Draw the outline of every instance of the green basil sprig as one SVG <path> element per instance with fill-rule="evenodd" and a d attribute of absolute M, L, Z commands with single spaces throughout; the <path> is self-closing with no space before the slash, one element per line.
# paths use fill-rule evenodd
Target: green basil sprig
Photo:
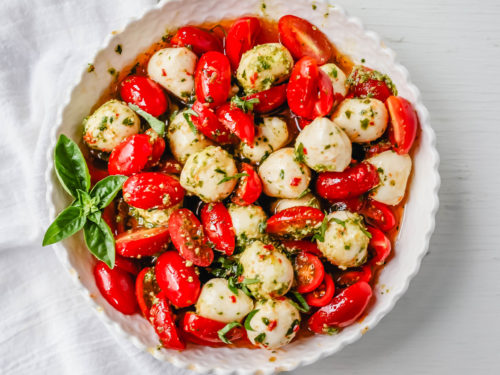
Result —
<path fill-rule="evenodd" d="M 115 244 L 113 234 L 101 215 L 101 210 L 110 204 L 121 189 L 127 177 L 119 175 L 109 176 L 100 181 L 91 189 L 90 176 L 86 162 L 78 146 L 70 139 L 64 135 L 61 135 L 56 145 L 54 153 L 54 165 L 57 177 L 64 188 L 75 200 L 60 213 L 46 231 L 43 241 L 43 246 L 49 245 L 65 239 L 83 229 L 85 241 L 91 253 L 98 259 L 103 261 L 112 268 L 115 262 Z"/>

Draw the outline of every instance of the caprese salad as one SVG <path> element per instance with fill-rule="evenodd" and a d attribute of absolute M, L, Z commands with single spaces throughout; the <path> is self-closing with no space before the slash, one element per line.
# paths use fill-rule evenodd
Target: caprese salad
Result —
<path fill-rule="evenodd" d="M 95 283 L 105 300 L 122 314 L 141 314 L 153 325 L 164 348 L 184 350 L 187 342 L 212 346 L 233 344 L 275 349 L 290 343 L 299 331 L 331 335 L 361 318 L 371 301 L 376 272 L 391 256 L 391 240 L 397 231 L 412 163 L 410 152 L 417 136 L 418 119 L 412 105 L 399 95 L 391 78 L 364 65 L 353 65 L 347 56 L 342 56 L 318 28 L 297 16 L 287 15 L 275 22 L 255 17 L 246 17 L 214 25 L 186 26 L 163 38 L 121 74 L 110 68 L 116 80 L 83 123 L 82 147 L 61 135 L 54 154 L 56 172 L 65 190 L 75 198 L 72 204 L 61 213 L 47 231 L 43 244 L 52 244 L 83 229 L 86 245 L 98 260 L 94 268 Z"/>

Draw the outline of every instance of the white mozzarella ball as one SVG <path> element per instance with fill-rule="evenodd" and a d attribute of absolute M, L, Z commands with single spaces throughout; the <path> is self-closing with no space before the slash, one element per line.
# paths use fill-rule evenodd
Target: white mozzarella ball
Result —
<path fill-rule="evenodd" d="M 257 279 L 258 282 L 247 285 L 254 297 L 259 298 L 279 297 L 287 293 L 292 286 L 294 275 L 293 267 L 289 259 L 275 248 L 272 244 L 265 244 L 258 240 L 246 247 L 239 260 L 243 268 L 243 276 L 248 279 Z"/>
<path fill-rule="evenodd" d="M 237 321 L 241 321 L 253 308 L 253 300 L 240 290 L 236 295 L 228 288 L 228 280 L 221 278 L 215 278 L 210 280 L 203 286 L 196 304 L 196 311 L 198 315 L 210 319 L 226 323 Z"/>
<path fill-rule="evenodd" d="M 185 111 L 178 113 L 168 127 L 167 134 L 170 149 L 176 160 L 183 164 L 192 154 L 196 153 L 213 144 L 211 141 L 198 131 L 195 133 L 186 120 L 184 116 Z"/>
<path fill-rule="evenodd" d="M 311 168 L 316 171 L 326 171 L 341 172 L 348 166 L 351 161 L 352 153 L 352 147 L 350 139 L 339 126 L 327 118 L 316 118 L 300 132 L 296 139 L 295 146 L 296 153 L 300 151 L 299 148 L 303 147 L 304 162 Z"/>
<path fill-rule="evenodd" d="M 265 233 L 265 227 L 267 219 L 267 216 L 264 211 L 260 206 L 253 205 L 241 206 L 234 204 L 228 204 L 228 211 L 231 217 L 234 230 L 238 242 L 244 243 L 249 240 L 262 238 Z"/>
<path fill-rule="evenodd" d="M 114 99 L 108 101 L 99 107 L 95 112 L 83 121 L 84 131 L 83 140 L 90 148 L 106 152 L 110 152 L 128 136 L 139 133 L 140 127 L 140 118 L 123 102 Z"/>
<path fill-rule="evenodd" d="M 241 143 L 240 150 L 242 156 L 249 159 L 252 163 L 256 164 L 260 163 L 273 152 L 286 145 L 289 137 L 288 128 L 286 122 L 278 117 L 265 117 L 262 123 L 256 124 L 256 132 L 254 146 L 252 147 L 243 142 Z"/>
<path fill-rule="evenodd" d="M 370 98 L 364 99 L 346 99 L 339 105 L 332 118 L 334 122 L 342 128 L 348 135 L 352 142 L 360 143 L 369 142 L 377 139 L 383 135 L 387 127 L 388 121 L 388 114 L 384 103 L 377 99 Z"/>
<path fill-rule="evenodd" d="M 147 69 L 149 77 L 158 83 L 170 92 L 182 100 L 187 101 L 194 91 L 194 75 L 197 59 L 197 55 L 184 46 L 180 48 L 167 48 L 159 50 L 150 58 Z"/>
<path fill-rule="evenodd" d="M 186 162 L 181 173 L 180 180 L 181 185 L 188 191 L 196 195 L 205 202 L 216 202 L 222 200 L 231 194 L 237 182 L 237 178 L 230 178 L 238 173 L 233 157 L 226 151 L 220 147 L 216 146 L 210 146 L 190 156 Z"/>
<path fill-rule="evenodd" d="M 309 193 L 300 198 L 292 199 L 287 199 L 285 198 L 274 201 L 271 205 L 271 211 L 275 213 L 275 214 L 281 211 L 292 207 L 303 206 L 309 207 L 320 208 L 320 204 L 317 198 L 313 194 Z"/>
<path fill-rule="evenodd" d="M 370 194 L 371 198 L 382 203 L 390 205 L 397 205 L 403 198 L 405 194 L 407 182 L 412 168 L 412 162 L 409 155 L 400 155 L 393 151 L 389 150 L 374 156 L 366 160 L 369 163 L 376 167 L 379 174 L 380 183 Z"/>
<path fill-rule="evenodd" d="M 261 165 L 258 172 L 263 184 L 263 190 L 266 195 L 279 198 L 297 198 L 308 188 L 311 177 L 311 173 L 309 169 L 305 164 L 301 163 L 296 160 L 295 153 L 293 148 L 288 147 L 279 150 L 272 153 Z"/>
<path fill-rule="evenodd" d="M 290 75 L 293 65 L 293 59 L 289 51 L 281 43 L 267 43 L 258 45 L 244 53 L 241 58 L 236 74 L 238 81 L 247 93 L 263 91 L 269 89 L 272 85 L 284 82 Z"/>
<path fill-rule="evenodd" d="M 150 228 L 161 226 L 168 226 L 168 221 L 172 213 L 179 208 L 180 208 L 181 204 L 179 204 L 172 207 L 165 209 L 142 209 L 135 207 L 130 206 L 129 211 L 130 215 L 136 219 L 138 224 L 145 227 Z"/>
<path fill-rule="evenodd" d="M 324 237 L 324 241 L 317 240 L 317 244 L 319 249 L 326 258 L 333 264 L 342 269 L 359 266 L 366 262 L 368 251 L 369 238 L 361 216 L 357 214 L 346 211 L 336 211 L 328 215 L 328 225 Z"/>
<path fill-rule="evenodd" d="M 336 102 L 337 101 L 342 100 L 347 94 L 348 89 L 346 83 L 347 78 L 345 74 L 339 67 L 332 63 L 328 63 L 321 66 L 320 65 L 320 69 L 324 71 L 330 78 L 332 82 Z"/>
<path fill-rule="evenodd" d="M 300 314 L 296 307 L 291 304 L 287 298 L 276 300 L 270 299 L 257 302 L 255 308 L 258 310 L 252 318 L 249 324 L 253 330 L 247 330 L 248 337 L 253 344 L 268 349 L 276 349 L 291 342 L 300 327 Z"/>

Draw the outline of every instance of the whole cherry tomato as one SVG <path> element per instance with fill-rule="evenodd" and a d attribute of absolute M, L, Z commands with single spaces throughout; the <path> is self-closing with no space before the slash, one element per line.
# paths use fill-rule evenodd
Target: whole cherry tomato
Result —
<path fill-rule="evenodd" d="M 278 25 L 280 41 L 291 53 L 296 60 L 306 56 L 314 58 L 321 65 L 325 64 L 329 60 L 333 53 L 331 45 L 326 36 L 315 26 L 303 19 L 292 15 L 287 15 L 280 18 Z"/>
<path fill-rule="evenodd" d="M 372 277 L 372 272 L 371 265 L 366 265 L 358 269 L 350 269 L 341 273 L 336 279 L 335 284 L 341 288 L 344 288 L 354 284 L 360 281 L 369 282 Z"/>
<path fill-rule="evenodd" d="M 266 231 L 269 233 L 280 236 L 297 236 L 305 234 L 306 236 L 323 221 L 325 215 L 320 209 L 312 207 L 302 206 L 296 206 L 285 209 L 270 217 L 267 222 Z"/>
<path fill-rule="evenodd" d="M 172 38 L 170 43 L 174 46 L 191 48 L 193 52 L 199 56 L 207 52 L 212 51 L 223 52 L 222 41 L 214 34 L 206 30 L 192 26 L 186 26 L 180 28 Z"/>
<path fill-rule="evenodd" d="M 226 38 L 226 54 L 234 71 L 236 70 L 239 64 L 242 55 L 255 46 L 261 28 L 259 19 L 255 17 L 243 17 L 234 22 L 228 32 Z"/>
<path fill-rule="evenodd" d="M 230 132 L 249 145 L 253 147 L 255 134 L 255 128 L 253 114 L 245 112 L 241 109 L 229 103 L 225 103 L 216 110 L 217 117 L 220 123 L 222 123 Z"/>
<path fill-rule="evenodd" d="M 365 207 L 363 208 L 362 213 L 369 222 L 385 232 L 388 232 L 396 226 L 396 218 L 391 208 L 387 205 L 383 203 L 369 199 L 366 203 Z"/>
<path fill-rule="evenodd" d="M 370 261 L 371 264 L 382 265 L 390 254 L 392 246 L 390 241 L 381 230 L 367 225 L 367 230 L 371 233 L 371 238 L 369 243 L 369 247 L 374 251 L 375 255 Z"/>
<path fill-rule="evenodd" d="M 267 90 L 262 91 L 251 94 L 243 98 L 244 100 L 257 99 L 260 101 L 252 106 L 255 113 L 265 113 L 270 112 L 278 108 L 286 102 L 287 83 L 282 85 L 274 86 Z"/>
<path fill-rule="evenodd" d="M 150 311 L 150 320 L 163 346 L 167 348 L 178 350 L 184 350 L 186 346 L 175 323 L 175 319 L 172 312 L 167 299 L 163 295 L 163 293 L 159 293 Z"/>
<path fill-rule="evenodd" d="M 181 173 L 182 169 L 182 165 L 176 160 L 175 159 L 170 157 L 170 158 L 160 161 L 158 167 L 158 171 L 167 174 L 171 174 L 178 175 Z"/>
<path fill-rule="evenodd" d="M 155 117 L 157 117 L 165 113 L 168 108 L 168 102 L 167 97 L 160 85 L 149 78 L 144 76 L 130 75 L 123 80 L 120 85 L 120 95 L 125 102 L 137 105 L 140 108 Z"/>
<path fill-rule="evenodd" d="M 134 290 L 134 282 L 131 274 L 123 270 L 116 267 L 111 270 L 103 261 L 98 261 L 94 268 L 94 275 L 97 286 L 100 292 L 107 302 L 117 310 L 126 315 L 133 315 L 137 310 L 137 303 Z"/>
<path fill-rule="evenodd" d="M 294 263 L 294 268 L 296 276 L 297 287 L 297 291 L 302 294 L 311 292 L 317 288 L 322 283 L 325 274 L 323 265 L 320 259 L 316 256 L 308 252 L 302 251 L 296 255 Z"/>
<path fill-rule="evenodd" d="M 312 315 L 308 323 L 310 330 L 316 333 L 328 333 L 328 328 L 341 328 L 350 325 L 356 321 L 363 313 L 368 305 L 372 296 L 372 289 L 368 283 L 361 281 L 345 289 L 333 298 L 329 304 L 321 308 Z"/>
<path fill-rule="evenodd" d="M 166 147 L 165 140 L 159 136 L 157 132 L 150 128 L 144 133 L 150 137 L 150 142 L 152 145 L 152 153 L 150 159 L 146 165 L 146 169 L 157 165 L 162 156 L 164 152 Z"/>
<path fill-rule="evenodd" d="M 164 294 L 174 305 L 180 308 L 193 305 L 197 300 L 200 293 L 200 281 L 193 265 L 187 265 L 187 261 L 180 256 L 176 251 L 167 251 L 158 258 L 155 268 L 156 281 Z"/>
<path fill-rule="evenodd" d="M 316 255 L 320 257 L 323 256 L 316 243 L 317 242 L 312 242 L 305 240 L 284 240 L 286 241 L 282 241 L 282 243 L 288 251 L 294 252 L 297 251 L 303 251 Z"/>
<path fill-rule="evenodd" d="M 160 172 L 143 172 L 128 178 L 123 185 L 123 195 L 125 202 L 134 207 L 145 209 L 165 209 L 177 205 L 184 197 L 184 190 L 177 179 Z"/>
<path fill-rule="evenodd" d="M 254 203 L 258 199 L 262 192 L 262 182 L 258 174 L 251 165 L 246 163 L 242 163 L 241 168 L 243 173 L 245 173 L 248 175 L 240 178 L 235 194 L 232 198 L 232 202 L 238 205 L 243 206 L 247 206 Z"/>
<path fill-rule="evenodd" d="M 335 286 L 331 276 L 327 273 L 325 273 L 324 278 L 321 284 L 313 291 L 307 294 L 306 294 L 305 298 L 308 305 L 318 307 L 325 306 L 330 303 L 334 295 L 335 291 Z"/>
<path fill-rule="evenodd" d="M 350 76 L 348 81 L 350 86 L 350 97 L 368 97 L 380 100 L 380 101 L 385 102 L 388 97 L 393 94 L 384 79 L 385 78 L 382 74 L 367 67 L 361 66 L 357 66 L 353 71 Z"/>
<path fill-rule="evenodd" d="M 114 148 L 111 153 L 108 164 L 108 170 L 110 175 L 124 175 L 129 176 L 133 174 L 141 172 L 145 168 L 153 153 L 153 147 L 150 141 L 150 136 L 146 134 L 136 134 L 128 137 Z"/>
<path fill-rule="evenodd" d="M 364 206 L 364 200 L 361 196 L 357 196 L 357 197 L 342 199 L 344 200 L 338 200 L 330 201 L 331 205 L 331 209 L 332 211 L 336 211 L 347 210 L 351 212 L 357 212 L 361 211 Z"/>
<path fill-rule="evenodd" d="M 142 269 L 137 277 L 135 286 L 135 290 L 138 303 L 140 309 L 144 317 L 149 320 L 151 308 L 160 290 L 156 280 L 154 268 L 149 267 Z"/>
<path fill-rule="evenodd" d="M 392 96 L 387 99 L 386 104 L 390 116 L 389 137 L 395 151 L 399 154 L 407 154 L 410 150 L 415 140 L 418 126 L 418 119 L 415 111 L 410 102 L 401 97 Z"/>
<path fill-rule="evenodd" d="M 222 329 L 226 326 L 226 323 L 221 322 L 200 316 L 192 312 L 187 312 L 184 317 L 182 326 L 182 330 L 204 341 L 215 343 L 222 343 L 222 340 L 219 338 L 218 331 Z M 224 336 L 231 342 L 240 339 L 244 333 L 243 328 L 239 327 L 234 327 Z"/>
<path fill-rule="evenodd" d="M 183 208 L 172 213 L 169 219 L 169 230 L 172 242 L 183 258 L 198 266 L 207 267 L 212 263 L 214 256 L 212 249 L 208 244 L 200 222 L 190 210 Z"/>
<path fill-rule="evenodd" d="M 233 137 L 230 131 L 218 120 L 217 116 L 213 110 L 207 103 L 204 104 L 198 100 L 192 105 L 192 110 L 196 112 L 197 116 L 191 114 L 191 120 L 202 134 L 220 144 L 227 144 L 233 142 Z"/>
<path fill-rule="evenodd" d="M 204 54 L 197 63 L 195 74 L 195 89 L 197 100 L 203 103 L 207 103 L 211 108 L 215 108 L 225 103 L 229 95 L 231 88 L 231 68 L 228 58 L 221 52 L 211 51 Z"/>
<path fill-rule="evenodd" d="M 358 196 L 368 191 L 378 185 L 379 181 L 379 176 L 375 167 L 368 163 L 360 163 L 352 167 L 346 169 L 342 172 L 324 172 L 319 174 L 316 183 L 316 192 L 322 197 L 329 200 L 339 200 Z"/>
<path fill-rule="evenodd" d="M 201 211 L 201 221 L 203 226 L 204 232 L 208 238 L 214 245 L 216 250 L 222 251 L 228 256 L 233 254 L 235 247 L 235 234 L 231 217 L 227 209 L 223 203 L 218 202 L 216 203 L 209 203 L 204 205 Z"/>
<path fill-rule="evenodd" d="M 126 231 L 118 235 L 115 240 L 115 247 L 117 253 L 125 257 L 136 258 L 140 258 L 144 256 L 151 256 L 164 250 L 168 244 L 170 237 L 168 228 L 164 227 L 157 227 L 155 228 L 144 228 Z"/>

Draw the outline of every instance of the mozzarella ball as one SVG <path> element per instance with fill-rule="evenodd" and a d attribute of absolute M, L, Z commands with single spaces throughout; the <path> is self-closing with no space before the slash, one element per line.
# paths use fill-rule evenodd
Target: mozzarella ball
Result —
<path fill-rule="evenodd" d="M 328 220 L 328 225 L 324 237 L 324 241 L 317 240 L 317 244 L 319 249 L 326 258 L 333 264 L 342 269 L 359 266 L 366 262 L 368 251 L 369 238 L 367 234 L 368 233 L 363 223 L 363 219 L 360 215 L 346 211 L 336 211 L 327 216 Z"/>
<path fill-rule="evenodd" d="M 195 53 L 185 47 L 178 48 L 166 48 L 158 51 L 150 58 L 147 69 L 148 74 L 150 78 L 158 83 L 170 92 L 182 100 L 187 101 L 194 92 L 194 74 L 196 66 L 197 58 Z"/>
<path fill-rule="evenodd" d="M 265 244 L 258 240 L 246 247 L 239 260 L 243 268 L 243 276 L 248 279 L 257 279 L 258 283 L 248 284 L 247 286 L 254 297 L 259 298 L 279 297 L 287 293 L 292 286 L 294 275 L 293 267 L 289 259 L 275 248 L 272 244 Z"/>
<path fill-rule="evenodd" d="M 205 202 L 216 202 L 222 200 L 231 194 L 237 182 L 237 178 L 230 178 L 238 173 L 235 162 L 230 154 L 219 146 L 210 146 L 190 156 L 184 166 L 180 176 L 180 183 L 186 190 L 196 195 Z"/>
<path fill-rule="evenodd" d="M 276 300 L 270 299 L 257 302 L 255 309 L 259 310 L 252 318 L 249 324 L 253 330 L 247 330 L 248 337 L 253 344 L 268 349 L 276 349 L 287 344 L 292 341 L 300 327 L 300 314 L 296 307 L 291 304 L 287 298 Z"/>
<path fill-rule="evenodd" d="M 183 164 L 192 154 L 196 153 L 213 144 L 213 143 L 198 131 L 194 133 L 184 116 L 185 111 L 178 113 L 168 127 L 167 134 L 170 149 L 176 160 Z"/>
<path fill-rule="evenodd" d="M 296 139 L 295 146 L 296 153 L 299 151 L 299 147 L 303 147 L 304 162 L 311 168 L 316 171 L 326 171 L 341 172 L 349 165 L 352 155 L 352 147 L 350 139 L 339 126 L 327 118 L 316 118 L 300 132 Z"/>
<path fill-rule="evenodd" d="M 313 194 L 309 193 L 300 198 L 292 199 L 287 199 L 285 198 L 274 201 L 271 205 L 271 211 L 275 213 L 275 214 L 285 209 L 293 207 L 302 206 L 320 208 L 320 204 L 317 198 Z"/>
<path fill-rule="evenodd" d="M 393 151 L 389 150 L 374 156 L 365 161 L 376 167 L 379 174 L 380 183 L 370 194 L 371 198 L 382 203 L 390 205 L 397 205 L 403 198 L 405 194 L 407 182 L 412 168 L 412 162 L 409 155 L 400 155 Z"/>
<path fill-rule="evenodd" d="M 348 135 L 352 142 L 361 143 L 369 142 L 377 139 L 383 135 L 387 127 L 388 121 L 388 114 L 384 103 L 377 99 L 369 98 L 364 99 L 346 99 L 339 105 L 332 118 L 334 122 L 342 128 Z"/>
<path fill-rule="evenodd" d="M 308 188 L 311 177 L 311 173 L 309 169 L 306 165 L 295 160 L 295 154 L 294 149 L 289 147 L 281 149 L 272 153 L 261 165 L 258 172 L 262 182 L 264 193 L 269 196 L 280 198 L 297 198 Z"/>
<path fill-rule="evenodd" d="M 179 204 L 172 207 L 165 209 L 142 209 L 135 207 L 130 206 L 129 211 L 130 215 L 136 219 L 138 224 L 145 227 L 150 228 L 161 226 L 168 226 L 168 221 L 172 213 L 179 208 L 180 208 L 181 204 Z"/>
<path fill-rule="evenodd" d="M 238 81 L 247 94 L 266 90 L 272 87 L 272 85 L 284 82 L 290 75 L 293 65 L 293 59 L 289 51 L 281 43 L 267 43 L 258 45 L 244 53 L 241 58 L 236 74 Z"/>
<path fill-rule="evenodd" d="M 248 313 L 252 311 L 254 303 L 252 299 L 243 292 L 239 290 L 238 294 L 234 294 L 228 287 L 228 280 L 221 278 L 215 278 L 210 280 L 203 286 L 196 304 L 196 313 L 201 316 L 210 319 L 226 323 L 237 321 L 241 321 Z"/>
<path fill-rule="evenodd" d="M 84 120 L 83 124 L 84 128 L 83 140 L 90 148 L 106 152 L 110 152 L 128 136 L 139 133 L 140 127 L 140 120 L 136 113 L 132 110 L 123 102 L 114 99 L 108 101 L 99 107 L 94 113 Z"/>
<path fill-rule="evenodd" d="M 346 83 L 347 78 L 345 74 L 339 67 L 332 63 L 328 63 L 321 66 L 320 65 L 320 69 L 324 71 L 330 78 L 332 82 L 335 98 L 336 100 L 343 99 L 347 94 L 348 89 Z"/>
<path fill-rule="evenodd" d="M 232 222 L 236 237 L 238 243 L 245 243 L 249 240 L 262 238 L 265 233 L 265 231 L 267 216 L 264 211 L 260 206 L 253 205 L 241 206 L 234 204 L 228 204 L 228 211 L 231 217 Z"/>
<path fill-rule="evenodd" d="M 241 155 L 255 164 L 261 163 L 265 158 L 275 151 L 286 145 L 289 135 L 288 128 L 286 122 L 278 117 L 265 117 L 262 123 L 256 124 L 256 133 L 253 147 L 250 146 L 243 142 L 241 143 L 240 150 Z"/>

